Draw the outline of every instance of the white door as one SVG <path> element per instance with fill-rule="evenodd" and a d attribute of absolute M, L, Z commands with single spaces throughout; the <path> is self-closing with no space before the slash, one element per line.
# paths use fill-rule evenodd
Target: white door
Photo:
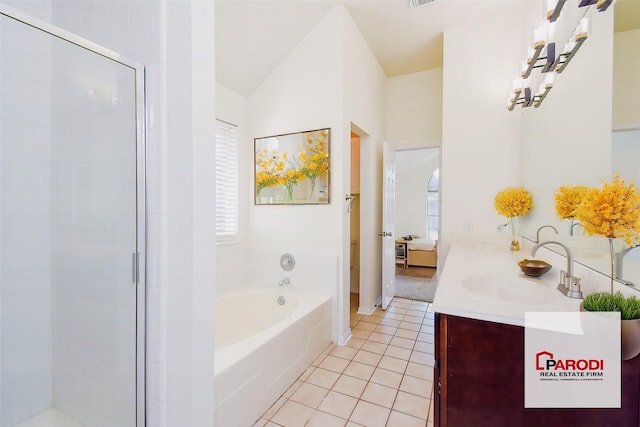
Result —
<path fill-rule="evenodd" d="M 395 239 L 393 235 L 395 219 L 395 152 L 385 140 L 383 147 L 383 221 L 383 230 L 379 234 L 383 240 L 382 247 L 382 308 L 385 310 L 393 298 L 395 293 Z"/>

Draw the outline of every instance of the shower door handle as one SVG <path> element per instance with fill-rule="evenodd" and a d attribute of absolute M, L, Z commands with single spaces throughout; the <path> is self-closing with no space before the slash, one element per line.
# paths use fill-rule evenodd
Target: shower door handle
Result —
<path fill-rule="evenodd" d="M 381 231 L 383 232 L 378 232 L 378 236 L 383 237 L 390 237 L 392 236 L 392 232 L 391 232 Z"/>
<path fill-rule="evenodd" d="M 132 254 L 132 279 L 133 283 L 138 283 L 139 279 L 139 252 L 135 252 L 133 253 Z"/>

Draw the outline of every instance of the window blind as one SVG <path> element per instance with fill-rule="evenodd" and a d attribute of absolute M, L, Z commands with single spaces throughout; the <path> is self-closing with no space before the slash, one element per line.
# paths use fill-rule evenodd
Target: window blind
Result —
<path fill-rule="evenodd" d="M 216 120 L 216 213 L 216 241 L 232 240 L 237 236 L 238 213 L 238 156 L 237 127 L 233 125 L 220 120 Z"/>

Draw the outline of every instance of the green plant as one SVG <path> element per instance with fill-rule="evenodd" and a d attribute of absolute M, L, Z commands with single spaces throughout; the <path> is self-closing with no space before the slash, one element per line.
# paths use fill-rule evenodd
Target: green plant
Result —
<path fill-rule="evenodd" d="M 634 296 L 626 297 L 619 291 L 614 294 L 603 292 L 593 293 L 586 296 L 583 302 L 584 309 L 588 311 L 617 311 L 621 313 L 621 319 L 624 320 L 640 319 L 640 300 Z"/>

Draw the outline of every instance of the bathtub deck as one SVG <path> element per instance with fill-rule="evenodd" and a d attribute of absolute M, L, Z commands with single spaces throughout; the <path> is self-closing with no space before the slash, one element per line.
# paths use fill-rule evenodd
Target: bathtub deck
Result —
<path fill-rule="evenodd" d="M 330 345 L 323 353 L 265 414 L 255 423 L 254 427 L 270 427 L 300 425 L 321 427 L 364 425 L 371 427 L 433 427 L 433 380 L 434 346 L 433 313 L 430 309 L 430 303 L 399 298 L 394 298 L 387 311 L 378 310 L 368 317 L 358 314 L 352 303 L 351 324 L 353 337 L 346 346 Z"/>

